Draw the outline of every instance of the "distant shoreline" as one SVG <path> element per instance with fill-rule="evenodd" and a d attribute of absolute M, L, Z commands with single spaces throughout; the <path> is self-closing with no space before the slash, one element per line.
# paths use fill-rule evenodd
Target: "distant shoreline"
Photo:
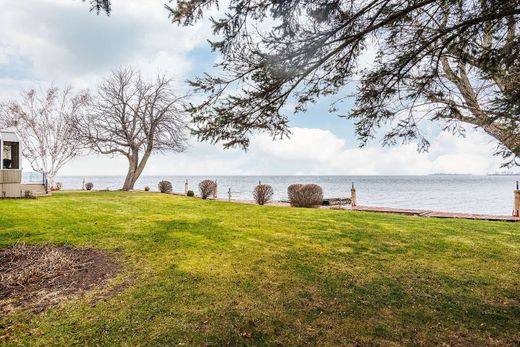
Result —
<path fill-rule="evenodd" d="M 509 173 L 505 173 L 501 174 L 487 174 L 487 176 L 520 176 L 520 173 L 513 173 L 507 174 Z"/>

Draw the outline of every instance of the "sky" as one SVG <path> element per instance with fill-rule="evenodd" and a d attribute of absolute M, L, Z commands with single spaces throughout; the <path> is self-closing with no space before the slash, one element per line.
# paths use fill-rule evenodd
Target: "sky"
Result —
<path fill-rule="evenodd" d="M 113 12 L 108 16 L 91 14 L 88 3 L 78 0 L 0 0 L 0 99 L 15 98 L 23 89 L 44 87 L 50 83 L 60 86 L 69 85 L 76 89 L 87 88 L 93 90 L 109 72 L 122 66 L 131 66 L 141 69 L 144 75 L 151 78 L 158 73 L 166 73 L 174 78 L 179 93 L 187 91 L 186 80 L 211 69 L 219 57 L 210 51 L 206 40 L 211 37 L 211 28 L 207 20 L 190 27 L 180 27 L 170 23 L 164 5 L 165 0 L 113 0 Z M 440 173 L 483 174 L 500 171 L 500 159 L 492 155 L 497 142 L 481 131 L 469 127 L 465 139 L 442 131 L 442 124 L 426 123 L 422 125 L 432 145 L 428 153 L 418 153 L 414 143 L 383 148 L 377 139 L 361 149 L 354 133 L 352 122 L 328 113 L 330 98 L 311 106 L 305 114 L 290 115 L 291 135 L 289 139 L 275 141 L 265 134 L 255 134 L 248 151 L 223 149 L 219 144 L 200 143 L 190 137 L 188 149 L 183 153 L 167 153 L 155 154 L 148 163 L 143 175 L 417 175 Z M 127 168 L 127 158 L 90 155 L 75 158 L 63 168 L 59 175 L 124 175 Z M 353 105 L 346 103 L 341 111 L 347 111 Z M 370 59 L 369 53 L 364 59 Z"/>

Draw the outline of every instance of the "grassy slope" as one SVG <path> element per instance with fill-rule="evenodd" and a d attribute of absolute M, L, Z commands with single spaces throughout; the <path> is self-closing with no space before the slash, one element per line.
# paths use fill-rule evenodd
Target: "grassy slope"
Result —
<path fill-rule="evenodd" d="M 441 342 L 467 344 L 505 344 L 520 340 L 520 224 L 428 219 L 377 214 L 251 206 L 147 193 L 60 193 L 53 197 L 34 200 L 0 201 L 0 248 L 16 242 L 88 245 L 120 253 L 127 270 L 113 282 L 130 281 L 131 285 L 121 293 L 93 305 L 88 297 L 66 303 L 40 314 L 21 312 L 0 319 L 0 343 L 20 344 L 137 345 L 265 344 L 293 345 L 314 344 L 326 345 L 359 343 L 366 344 L 437 344 Z"/>

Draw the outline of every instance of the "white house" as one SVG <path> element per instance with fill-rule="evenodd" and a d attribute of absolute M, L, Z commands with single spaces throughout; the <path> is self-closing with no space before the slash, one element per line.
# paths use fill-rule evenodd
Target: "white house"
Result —
<path fill-rule="evenodd" d="M 12 198 L 23 197 L 28 191 L 32 195 L 37 195 L 46 194 L 47 190 L 44 177 L 40 183 L 36 184 L 22 184 L 22 144 L 17 133 L 14 129 L 10 128 L 8 129 L 0 129 L 0 198 Z"/>

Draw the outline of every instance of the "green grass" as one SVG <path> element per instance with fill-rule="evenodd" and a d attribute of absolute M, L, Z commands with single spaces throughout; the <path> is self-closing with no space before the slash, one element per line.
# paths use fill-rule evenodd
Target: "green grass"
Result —
<path fill-rule="evenodd" d="M 149 193 L 60 193 L 48 198 L 0 201 L 0 248 L 17 242 L 62 244 L 97 247 L 118 254 L 125 268 L 110 285 L 129 283 L 126 288 L 113 296 L 93 303 L 93 294 L 61 304 L 39 314 L 21 310 L 0 319 L 0 343 L 15 345 L 128 345 L 336 345 L 439 345 L 443 343 L 454 345 L 512 344 L 520 342 L 520 225 L 510 223 L 418 218 L 372 213 L 252 206 Z"/>

